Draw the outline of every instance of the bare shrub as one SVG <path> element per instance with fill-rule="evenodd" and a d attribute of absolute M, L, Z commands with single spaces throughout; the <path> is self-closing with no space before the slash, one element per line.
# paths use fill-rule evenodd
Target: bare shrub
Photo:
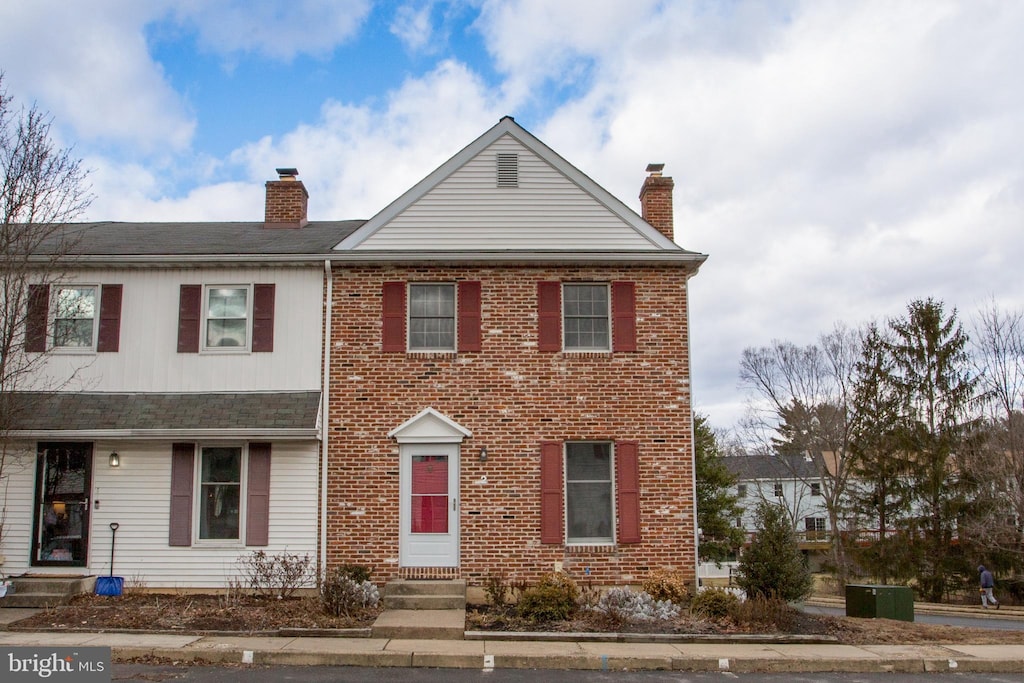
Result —
<path fill-rule="evenodd" d="M 257 550 L 241 558 L 238 562 L 246 586 L 259 596 L 273 596 L 279 599 L 291 597 L 297 589 L 312 582 L 313 576 L 312 560 L 309 554 L 301 555 L 284 552 L 271 555 L 262 550 Z"/>

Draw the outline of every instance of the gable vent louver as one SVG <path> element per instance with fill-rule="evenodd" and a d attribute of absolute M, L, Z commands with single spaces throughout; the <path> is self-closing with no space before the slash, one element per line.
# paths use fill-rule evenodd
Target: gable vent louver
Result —
<path fill-rule="evenodd" d="M 512 153 L 498 153 L 496 158 L 497 160 L 497 187 L 518 187 L 518 154 Z"/>

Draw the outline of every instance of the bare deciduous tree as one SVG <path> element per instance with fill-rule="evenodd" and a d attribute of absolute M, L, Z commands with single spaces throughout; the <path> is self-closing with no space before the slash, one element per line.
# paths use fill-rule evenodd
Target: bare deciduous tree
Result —
<path fill-rule="evenodd" d="M 43 392 L 57 389 L 40 379 L 39 369 L 46 361 L 46 353 L 25 353 L 26 323 L 30 300 L 33 285 L 50 285 L 60 282 L 67 270 L 74 239 L 66 224 L 81 215 L 91 200 L 80 161 L 72 157 L 70 150 L 57 147 L 51 137 L 51 117 L 35 107 L 16 107 L 3 86 L 3 76 L 0 72 L 0 506 L 0 543 L 3 539 L 6 523 L 7 486 L 12 467 L 23 460 L 11 439 L 11 431 L 24 411 L 32 410 L 31 402 L 24 401 L 25 392 Z"/>

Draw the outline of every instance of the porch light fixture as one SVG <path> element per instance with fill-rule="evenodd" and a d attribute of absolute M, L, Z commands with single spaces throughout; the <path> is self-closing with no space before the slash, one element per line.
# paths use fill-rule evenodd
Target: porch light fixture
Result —
<path fill-rule="evenodd" d="M 115 451 L 110 453 L 109 458 L 109 467 L 116 468 L 120 466 L 120 458 L 119 454 Z"/>
<path fill-rule="evenodd" d="M 487 448 L 482 446 L 479 453 L 479 461 L 486 462 L 488 457 Z"/>

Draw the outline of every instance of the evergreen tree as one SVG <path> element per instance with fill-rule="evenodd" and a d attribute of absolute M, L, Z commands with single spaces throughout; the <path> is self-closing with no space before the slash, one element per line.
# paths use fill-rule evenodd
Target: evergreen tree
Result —
<path fill-rule="evenodd" d="M 694 422 L 696 492 L 697 522 L 702 534 L 699 546 L 699 560 L 720 563 L 727 559 L 738 550 L 744 539 L 744 531 L 734 525 L 733 521 L 741 515 L 742 510 L 738 504 L 737 496 L 732 492 L 737 480 L 725 465 L 715 434 L 708 424 L 705 415 L 695 415 Z"/>
<path fill-rule="evenodd" d="M 746 593 L 749 598 L 777 598 L 787 601 L 796 601 L 804 598 L 811 592 L 812 580 L 810 572 L 799 549 L 797 538 L 784 507 L 768 501 L 761 501 L 756 510 L 756 535 L 749 548 L 744 551 L 739 562 L 737 583 Z"/>

